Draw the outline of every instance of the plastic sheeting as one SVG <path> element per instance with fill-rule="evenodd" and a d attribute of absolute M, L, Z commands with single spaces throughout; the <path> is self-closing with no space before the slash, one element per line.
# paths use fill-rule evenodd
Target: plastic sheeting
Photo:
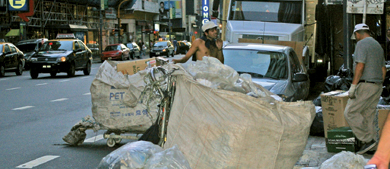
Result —
<path fill-rule="evenodd" d="M 134 142 L 128 143 L 114 151 L 109 154 L 103 158 L 97 168 L 100 169 L 156 169 L 190 169 L 188 162 L 178 148 L 175 146 L 166 150 L 164 150 L 160 147 L 149 142 L 143 141 Z"/>
<path fill-rule="evenodd" d="M 362 155 L 358 155 L 351 152 L 350 152 L 343 151 L 335 155 L 329 159 L 322 163 L 320 169 L 363 169 L 365 164 L 366 164 L 366 161 Z"/>
<path fill-rule="evenodd" d="M 105 129 L 116 130 L 137 133 L 143 133 L 150 127 L 157 117 L 157 100 L 150 104 L 150 112 L 148 112 L 146 107 L 144 104 L 140 104 L 138 99 L 145 86 L 144 77 L 147 73 L 148 70 L 143 70 L 133 75 L 124 75 L 120 72 L 117 72 L 116 67 L 117 62 L 105 61 L 100 67 L 91 85 L 92 109 L 93 118 Z"/>
<path fill-rule="evenodd" d="M 266 95 L 256 98 L 242 93 L 212 88 L 203 85 L 198 82 L 179 65 L 170 65 L 170 68 L 180 68 L 172 74 L 177 77 L 177 85 L 176 89 L 175 100 L 172 106 L 168 127 L 167 140 L 165 146 L 170 147 L 177 144 L 180 149 L 187 158 L 191 167 L 195 169 L 214 168 L 258 168 L 267 169 L 292 168 L 302 154 L 306 144 L 309 133 L 310 126 L 315 115 L 315 109 L 312 101 L 286 102 L 278 101 L 271 97 L 272 93 L 266 90 L 260 86 L 256 86 L 256 90 L 259 90 Z M 209 70 L 220 67 L 224 69 L 222 64 L 218 63 L 213 63 L 206 67 L 202 70 Z M 195 74 L 196 77 L 208 80 L 213 83 L 213 78 L 220 78 L 216 76 L 210 78 L 206 75 L 198 76 Z M 224 75 L 224 77 L 232 77 L 237 80 L 238 76 L 234 73 Z M 232 80 L 220 80 L 230 84 L 237 81 Z M 217 86 L 225 86 L 221 84 Z"/>

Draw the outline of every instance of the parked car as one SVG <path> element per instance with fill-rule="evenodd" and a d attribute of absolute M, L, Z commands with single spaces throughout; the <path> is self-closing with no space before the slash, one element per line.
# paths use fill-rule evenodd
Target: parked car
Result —
<path fill-rule="evenodd" d="M 83 71 L 84 75 L 89 75 L 91 71 L 92 57 L 92 51 L 81 41 L 77 39 L 70 38 L 68 39 L 57 39 L 46 41 L 38 51 L 37 54 L 31 57 L 31 62 L 30 66 L 31 68 L 30 72 L 31 78 L 36 79 L 40 73 L 50 73 L 51 77 L 55 77 L 57 73 L 62 72 L 66 72 L 69 78 L 75 76 L 75 71 Z"/>
<path fill-rule="evenodd" d="M 159 41 L 155 43 L 150 51 L 150 58 L 157 56 L 165 56 L 169 57 L 170 54 L 173 58 L 174 56 L 174 47 L 170 41 Z"/>
<path fill-rule="evenodd" d="M 126 45 L 130 50 L 130 56 L 133 60 L 136 56 L 137 57 L 140 59 L 141 58 L 140 55 L 140 47 L 134 42 L 128 42 L 130 43 L 126 43 Z"/>
<path fill-rule="evenodd" d="M 36 54 L 36 53 L 42 45 L 45 42 L 49 40 L 45 38 L 40 38 L 42 39 L 32 39 L 19 41 L 16 45 L 24 54 L 25 62 L 24 68 L 27 69 L 29 69 L 30 62 L 31 57 Z"/>
<path fill-rule="evenodd" d="M 191 43 L 186 41 L 178 41 L 177 46 L 178 44 L 176 52 L 178 55 L 178 53 L 182 54 L 186 54 L 191 47 Z"/>
<path fill-rule="evenodd" d="M 286 101 L 294 101 L 306 99 L 309 93 L 310 82 L 308 76 L 305 66 L 300 62 L 293 48 L 285 46 L 251 43 L 236 43 L 227 45 L 223 48 L 224 60 L 224 64 L 229 66 L 236 70 L 239 74 L 246 73 L 252 75 L 252 81 L 262 86 L 275 94 L 279 95 Z"/>
<path fill-rule="evenodd" d="M 23 71 L 24 57 L 24 53 L 17 48 L 16 46 L 11 43 L 5 42 L 0 42 L 0 77 L 1 77 L 5 76 L 5 72 L 8 71 L 13 71 L 17 74 L 15 75 L 22 75 Z"/>
<path fill-rule="evenodd" d="M 104 62 L 104 60 L 122 60 L 122 61 L 127 59 L 128 61 L 130 58 L 130 49 L 128 48 L 123 44 L 113 44 L 106 46 L 105 50 L 102 52 L 101 57 L 101 61 Z"/>

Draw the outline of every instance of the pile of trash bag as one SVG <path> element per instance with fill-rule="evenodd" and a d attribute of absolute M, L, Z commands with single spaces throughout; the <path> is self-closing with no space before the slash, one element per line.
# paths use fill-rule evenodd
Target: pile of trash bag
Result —
<path fill-rule="evenodd" d="M 154 169 L 158 168 L 165 169 L 190 169 L 190 166 L 184 155 L 182 153 L 176 146 L 174 146 L 168 149 L 164 150 L 160 147 L 150 142 L 144 141 L 137 141 L 128 143 L 117 149 L 106 156 L 102 159 L 97 168 L 100 169 Z"/>
<path fill-rule="evenodd" d="M 327 93 L 328 92 L 336 90 L 341 90 L 348 91 L 352 83 L 353 77 L 353 72 L 349 69 L 345 69 L 343 64 L 339 69 L 338 73 L 335 75 L 331 75 L 327 77 L 324 84 L 324 88 L 323 92 Z"/>

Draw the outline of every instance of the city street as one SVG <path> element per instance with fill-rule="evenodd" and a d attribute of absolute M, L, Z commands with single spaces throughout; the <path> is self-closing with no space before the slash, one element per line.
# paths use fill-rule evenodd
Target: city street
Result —
<path fill-rule="evenodd" d="M 60 73 L 54 78 L 50 77 L 50 74 L 39 74 L 38 79 L 31 79 L 29 71 L 24 71 L 22 76 L 16 76 L 14 72 L 7 72 L 3 78 L 0 78 L 0 99 L 2 102 L 0 109 L 0 140 L 2 140 L 0 158 L 1 168 L 67 168 L 71 169 L 78 168 L 96 168 L 103 157 L 122 145 L 132 140 L 124 140 L 113 148 L 109 148 L 106 144 L 106 140 L 102 138 L 103 130 L 95 133 L 91 130 L 87 130 L 87 136 L 85 141 L 81 146 L 75 147 L 68 146 L 62 139 L 70 130 L 70 128 L 84 117 L 88 115 L 92 116 L 91 105 L 90 86 L 101 63 L 95 62 L 92 66 L 92 70 L 89 76 L 84 75 L 82 71 L 77 71 L 75 77 L 68 78 L 66 73 Z M 179 58 L 184 55 L 176 55 L 175 58 Z"/>

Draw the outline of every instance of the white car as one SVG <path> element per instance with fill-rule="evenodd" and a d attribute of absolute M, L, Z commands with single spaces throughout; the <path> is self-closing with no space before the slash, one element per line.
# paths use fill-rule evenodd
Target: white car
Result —
<path fill-rule="evenodd" d="M 252 75 L 252 81 L 262 86 L 275 94 L 279 95 L 286 101 L 294 101 L 306 99 L 309 93 L 310 81 L 304 65 L 299 60 L 293 48 L 286 46 L 273 45 L 256 43 L 234 43 L 232 44 L 228 44 L 223 48 L 224 60 L 224 64 L 229 66 L 236 70 L 239 74 L 246 73 Z"/>

